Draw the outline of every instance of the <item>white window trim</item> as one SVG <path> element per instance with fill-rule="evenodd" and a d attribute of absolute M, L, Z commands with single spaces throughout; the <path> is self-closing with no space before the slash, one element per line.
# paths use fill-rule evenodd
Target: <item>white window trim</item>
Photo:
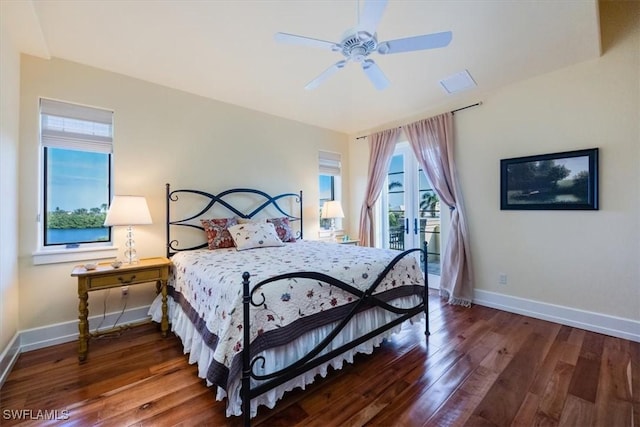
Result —
<path fill-rule="evenodd" d="M 58 248 L 52 249 L 42 249 L 31 254 L 34 265 L 40 265 L 84 261 L 91 261 L 112 258 L 117 258 L 119 248 L 112 245 L 97 247 L 84 247 L 69 249 L 62 249 Z"/>

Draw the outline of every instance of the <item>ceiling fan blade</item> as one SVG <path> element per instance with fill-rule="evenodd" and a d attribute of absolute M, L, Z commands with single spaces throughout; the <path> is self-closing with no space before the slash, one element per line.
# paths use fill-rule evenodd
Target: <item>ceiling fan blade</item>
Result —
<path fill-rule="evenodd" d="M 316 88 L 325 80 L 337 72 L 337 71 L 345 66 L 347 62 L 346 60 L 341 60 L 331 66 L 324 71 L 317 77 L 313 80 L 308 83 L 305 87 L 306 90 L 312 90 Z"/>
<path fill-rule="evenodd" d="M 380 43 L 378 47 L 378 53 L 383 54 L 392 54 L 412 51 L 439 48 L 447 46 L 452 41 L 452 34 L 451 30 L 446 32 L 442 32 L 393 40 Z"/>
<path fill-rule="evenodd" d="M 331 50 L 340 50 L 339 46 L 335 43 L 323 40 L 311 38 L 303 36 L 296 35 L 285 33 L 279 32 L 274 35 L 275 40 L 279 42 L 284 43 L 298 45 L 311 46 Z"/>
<path fill-rule="evenodd" d="M 378 90 L 382 90 L 386 88 L 390 83 L 389 81 L 378 66 L 373 60 L 367 59 L 362 62 L 362 69 L 373 84 Z"/>
<path fill-rule="evenodd" d="M 359 20 L 359 28 L 373 36 L 375 33 L 384 11 L 388 0 L 367 0 L 364 5 L 363 11 Z"/>

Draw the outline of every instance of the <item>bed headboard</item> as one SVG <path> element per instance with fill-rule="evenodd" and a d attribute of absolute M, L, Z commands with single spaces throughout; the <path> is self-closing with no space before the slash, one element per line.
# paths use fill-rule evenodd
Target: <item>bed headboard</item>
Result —
<path fill-rule="evenodd" d="M 287 217 L 292 224 L 297 239 L 303 239 L 303 221 L 302 190 L 297 193 L 285 193 L 272 196 L 260 190 L 244 188 L 229 189 L 216 194 L 194 189 L 185 189 L 171 190 L 169 182 L 166 186 L 166 249 L 168 258 L 178 252 L 198 249 L 207 247 L 204 229 L 200 223 L 200 219 L 206 219 L 236 216 L 241 218 L 252 219 L 257 218 L 261 215 L 267 217 Z M 180 244 L 180 239 L 188 242 L 184 246 Z"/>

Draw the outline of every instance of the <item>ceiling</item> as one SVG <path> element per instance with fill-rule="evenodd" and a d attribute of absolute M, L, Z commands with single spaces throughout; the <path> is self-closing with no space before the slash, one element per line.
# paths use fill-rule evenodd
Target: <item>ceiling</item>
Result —
<path fill-rule="evenodd" d="M 91 0 L 14 0 L 3 3 L 3 26 L 7 26 L 15 44 L 22 52 L 47 58 L 56 57 L 119 73 L 210 98 L 297 121 L 350 134 L 366 131 L 428 111 L 459 107 L 505 85 L 600 56 L 600 38 L 597 0 L 451 0 L 447 1 L 389 0 L 377 30 L 380 41 L 451 30 L 453 41 L 445 48 L 382 56 L 376 53 L 371 55 L 392 84 L 385 90 L 376 90 L 357 64 L 349 64 L 314 90 L 308 91 L 303 87 L 329 66 L 342 58 L 341 54 L 312 47 L 281 44 L 274 41 L 274 33 L 281 31 L 339 43 L 343 32 L 357 24 L 358 0 L 198 0 L 129 0 L 113 1 Z M 438 81 L 467 69 L 477 84 L 475 88 L 456 94 L 446 94 Z"/>

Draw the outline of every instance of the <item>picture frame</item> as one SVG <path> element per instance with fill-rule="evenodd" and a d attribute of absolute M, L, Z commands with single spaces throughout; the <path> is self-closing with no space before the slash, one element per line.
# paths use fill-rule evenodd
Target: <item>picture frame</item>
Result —
<path fill-rule="evenodd" d="M 505 159 L 500 160 L 500 210 L 598 210 L 598 148 L 587 149 Z"/>

